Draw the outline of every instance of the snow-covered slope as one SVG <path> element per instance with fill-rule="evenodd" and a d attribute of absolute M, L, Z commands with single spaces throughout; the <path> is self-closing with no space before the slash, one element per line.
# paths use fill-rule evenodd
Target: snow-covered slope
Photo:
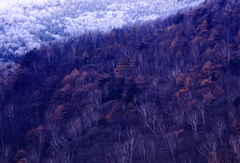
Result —
<path fill-rule="evenodd" d="M 62 38 L 66 38 L 70 36 L 76 36 L 84 32 L 93 30 L 104 31 L 110 30 L 114 27 L 120 27 L 123 25 L 134 23 L 136 21 L 143 21 L 153 19 L 160 17 L 165 17 L 176 12 L 181 8 L 193 6 L 197 5 L 205 0 L 0 0 L 0 55 L 4 56 L 13 54 L 16 55 L 23 55 L 28 51 L 39 47 L 42 43 L 54 40 L 58 40 Z"/>

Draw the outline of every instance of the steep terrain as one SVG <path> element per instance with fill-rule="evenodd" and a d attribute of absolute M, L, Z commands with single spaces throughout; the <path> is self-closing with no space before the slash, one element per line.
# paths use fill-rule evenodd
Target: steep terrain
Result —
<path fill-rule="evenodd" d="M 2 77 L 0 81 L 1 121 L 0 127 L 1 149 L 1 162 L 26 163 L 166 163 L 178 163 L 205 162 L 221 163 L 240 162 L 240 44 L 239 20 L 240 16 L 240 0 L 213 0 L 205 3 L 197 8 L 187 12 L 182 11 L 164 20 L 158 20 L 123 28 L 116 28 L 107 33 L 85 33 L 75 40 L 57 43 L 30 51 L 20 61 L 20 65 L 9 78 Z"/>

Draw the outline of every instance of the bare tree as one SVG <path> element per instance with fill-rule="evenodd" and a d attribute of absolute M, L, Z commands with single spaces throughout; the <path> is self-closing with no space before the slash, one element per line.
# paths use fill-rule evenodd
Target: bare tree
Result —
<path fill-rule="evenodd" d="M 236 114 L 236 109 L 232 107 L 229 107 L 227 111 L 228 115 L 230 119 L 234 119 Z"/>
<path fill-rule="evenodd" d="M 201 118 L 203 122 L 204 129 L 206 129 L 206 115 L 205 106 L 203 102 L 198 102 L 196 105 L 196 107 L 200 113 L 201 117 Z"/>
<path fill-rule="evenodd" d="M 157 113 L 157 109 L 155 105 L 152 103 L 149 102 L 145 103 L 141 105 L 140 106 L 139 111 L 143 117 L 144 122 L 146 127 L 154 134 L 156 134 L 157 121 L 158 117 Z"/>
<path fill-rule="evenodd" d="M 231 146 L 233 150 L 236 155 L 238 161 L 240 161 L 240 137 L 238 136 L 231 136 L 229 142 L 229 143 Z"/>
<path fill-rule="evenodd" d="M 224 27 L 224 36 L 228 43 L 229 44 L 231 44 L 235 38 L 234 38 L 233 34 L 229 28 L 228 27 Z"/>
<path fill-rule="evenodd" d="M 178 105 L 182 107 L 183 108 L 187 108 L 191 105 L 190 104 L 189 100 L 190 102 L 193 98 L 192 92 L 190 91 L 187 92 L 183 95 L 179 97 L 177 97 L 177 101 Z"/>
<path fill-rule="evenodd" d="M 173 109 L 170 113 L 171 118 L 172 118 L 179 128 L 182 128 L 183 126 L 185 114 L 185 109 L 183 108 L 175 108 L 177 109 Z"/>
<path fill-rule="evenodd" d="M 96 49 L 97 48 L 98 34 L 95 30 L 94 32 L 91 32 L 90 36 L 91 34 L 91 38 L 94 48 Z"/>
<path fill-rule="evenodd" d="M 89 96 L 90 104 L 94 104 L 98 106 L 100 108 L 102 104 L 102 91 L 97 89 L 90 91 L 88 95 Z"/>
<path fill-rule="evenodd" d="M 192 45 L 191 49 L 191 53 L 194 59 L 194 63 L 196 64 L 198 59 L 199 53 L 199 49 L 197 45 L 195 44 L 193 45 Z"/>
<path fill-rule="evenodd" d="M 129 143 L 129 148 L 130 148 L 129 150 L 130 154 L 129 163 L 132 163 L 133 161 L 133 153 L 136 146 L 136 143 L 138 135 L 138 131 L 132 128 L 131 128 L 127 130 L 127 134 L 126 132 L 128 138 L 127 143 Z"/>
<path fill-rule="evenodd" d="M 169 131 L 164 134 L 164 139 L 166 144 L 170 150 L 172 158 L 172 162 L 174 163 L 175 161 L 175 151 L 177 147 L 177 144 L 179 131 L 173 130 Z"/>
<path fill-rule="evenodd" d="M 198 129 L 197 128 L 198 123 L 199 119 L 199 112 L 196 110 L 190 110 L 187 114 L 186 122 L 191 126 L 194 132 L 194 134 L 197 134 Z"/>
<path fill-rule="evenodd" d="M 3 155 L 7 160 L 8 161 L 12 158 L 14 154 L 12 149 L 11 145 L 3 145 L 1 148 L 2 153 Z"/>
<path fill-rule="evenodd" d="M 71 47 L 73 55 L 74 57 L 76 55 L 77 45 L 76 41 L 75 43 L 74 41 L 71 45 Z"/>
<path fill-rule="evenodd" d="M 134 99 L 133 97 L 134 102 L 136 105 L 141 102 L 142 103 L 146 102 L 149 96 L 149 93 L 148 92 L 144 92 L 144 93 L 136 95 L 135 97 L 134 95 Z"/>
<path fill-rule="evenodd" d="M 77 119 L 73 119 L 69 121 L 69 122 L 66 126 L 66 128 L 67 136 L 72 139 L 76 141 L 80 140 L 81 139 L 82 131 L 82 123 L 80 119 L 78 117 Z"/>
<path fill-rule="evenodd" d="M 156 141 L 155 143 L 154 139 L 150 138 L 145 138 L 147 139 L 143 139 L 138 142 L 138 148 L 140 152 L 142 157 L 142 161 L 148 163 L 155 163 L 156 161 Z"/>
<path fill-rule="evenodd" d="M 31 148 L 28 152 L 27 156 L 27 160 L 31 163 L 40 163 L 40 160 L 41 158 L 39 154 L 40 153 L 39 149 L 33 148 Z"/>
<path fill-rule="evenodd" d="M 9 119 L 11 123 L 12 130 L 14 131 L 14 126 L 13 122 L 14 118 L 14 107 L 12 104 L 8 106 L 5 108 L 5 114 Z"/>
<path fill-rule="evenodd" d="M 217 121 L 217 123 L 213 126 L 212 127 L 212 128 L 219 136 L 221 143 L 222 141 L 222 136 L 223 132 L 226 127 L 226 125 L 224 121 L 222 120 L 221 120 Z"/>
<path fill-rule="evenodd" d="M 82 114 L 82 120 L 84 123 L 83 122 L 84 127 L 89 128 L 92 126 L 92 122 L 87 111 L 84 111 Z"/>
<path fill-rule="evenodd" d="M 50 156 L 56 157 L 58 161 L 59 162 L 63 163 L 67 163 L 72 162 L 73 154 L 72 150 L 74 150 L 69 147 L 69 146 L 67 138 L 62 134 L 61 134 L 56 137 L 51 137 L 50 145 L 52 148 L 47 152 L 51 155 Z"/>
<path fill-rule="evenodd" d="M 94 124 L 101 118 L 101 114 L 100 114 L 99 110 L 95 109 L 95 107 L 91 106 L 88 108 L 83 112 L 82 113 L 82 122 L 84 122 L 83 125 L 87 126 L 85 127 L 90 127 Z"/>
<path fill-rule="evenodd" d="M 33 149 L 33 154 L 36 155 L 37 160 L 40 160 L 42 155 L 41 156 L 42 152 L 44 143 L 47 135 L 43 126 L 41 124 L 35 131 L 35 135 L 37 136 L 38 140 L 38 147 L 37 149 Z"/>
<path fill-rule="evenodd" d="M 64 48 L 65 48 L 63 44 L 60 44 L 59 47 L 60 51 L 60 55 L 63 56 L 65 51 Z"/>
<path fill-rule="evenodd" d="M 168 125 L 165 123 L 164 122 L 163 117 L 161 116 L 159 117 L 158 117 L 155 124 L 156 124 L 155 131 L 155 133 L 160 134 L 162 136 L 164 136 L 165 133 L 168 128 Z"/>
<path fill-rule="evenodd" d="M 218 143 L 216 139 L 215 140 L 215 135 L 213 134 L 208 134 L 207 136 L 207 140 L 203 143 L 197 148 L 198 152 L 201 154 L 209 161 L 211 160 L 217 163 L 219 162 L 217 156 L 216 157 L 217 151 Z"/>
<path fill-rule="evenodd" d="M 150 88 L 154 91 L 158 91 L 158 87 L 159 83 L 158 85 L 158 79 L 156 78 L 152 80 L 150 86 Z"/>
<path fill-rule="evenodd" d="M 219 51 L 221 55 L 224 60 L 226 59 L 228 62 L 231 58 L 231 50 L 229 46 L 228 45 L 225 45 L 221 46 L 221 47 L 220 51 Z"/>
<path fill-rule="evenodd" d="M 122 52 L 125 57 L 126 55 L 127 59 L 130 59 L 131 55 L 132 55 L 133 51 L 132 47 L 129 48 L 125 47 L 127 48 L 123 48 Z"/>
<path fill-rule="evenodd" d="M 130 153 L 129 149 L 130 151 L 129 143 L 125 142 L 124 143 L 118 142 L 114 145 L 114 148 L 111 154 L 109 155 L 112 159 L 113 160 L 115 161 L 113 162 L 120 163 L 129 163 L 130 159 Z"/>

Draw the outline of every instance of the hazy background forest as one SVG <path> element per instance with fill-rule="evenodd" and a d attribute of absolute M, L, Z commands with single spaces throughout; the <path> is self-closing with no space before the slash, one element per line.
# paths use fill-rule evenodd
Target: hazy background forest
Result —
<path fill-rule="evenodd" d="M 0 158 L 2 163 L 133 163 L 235 163 L 240 162 L 240 53 L 240 33 L 239 28 L 240 0 L 209 0 L 198 7 L 188 11 L 182 11 L 163 20 L 159 19 L 141 24 L 114 29 L 106 33 L 85 33 L 74 40 L 51 44 L 28 52 L 19 62 L 19 66 L 7 77 L 2 74 L 0 81 L 0 99 L 1 103 L 0 130 L 1 153 Z"/>
<path fill-rule="evenodd" d="M 130 25 L 136 22 L 140 23 L 149 20 L 153 20 L 157 18 L 164 18 L 171 14 L 176 13 L 179 9 L 183 9 L 196 6 L 204 0 L 124 0 L 0 0 L 0 59 L 0 61 L 16 61 L 23 55 L 35 48 L 40 48 L 42 44 L 48 45 L 48 42 L 57 41 L 63 41 L 71 39 L 75 39 L 82 34 L 90 31 L 99 33 L 108 31 L 114 28 L 119 28 L 125 25 Z"/>

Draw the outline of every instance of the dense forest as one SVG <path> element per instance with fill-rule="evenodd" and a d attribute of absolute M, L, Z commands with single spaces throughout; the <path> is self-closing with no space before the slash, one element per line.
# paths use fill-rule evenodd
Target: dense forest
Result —
<path fill-rule="evenodd" d="M 19 67 L 8 76 L 3 75 L 0 79 L 0 163 L 7 163 L 206 163 L 240 163 L 240 20 L 240 0 L 209 0 L 197 8 L 180 12 L 163 20 L 157 20 L 114 29 L 106 33 L 89 32 L 69 41 L 59 42 L 30 51 L 19 61 Z"/>

